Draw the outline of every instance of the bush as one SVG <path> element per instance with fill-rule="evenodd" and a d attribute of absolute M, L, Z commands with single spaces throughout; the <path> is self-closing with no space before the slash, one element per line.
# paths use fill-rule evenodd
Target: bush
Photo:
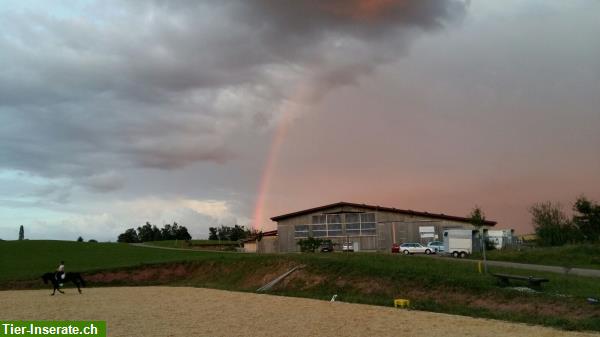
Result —
<path fill-rule="evenodd" d="M 301 239 L 296 243 L 300 246 L 301 252 L 315 252 L 323 242 L 323 240 L 322 239 L 318 239 L 311 237 L 306 238 L 308 239 Z"/>

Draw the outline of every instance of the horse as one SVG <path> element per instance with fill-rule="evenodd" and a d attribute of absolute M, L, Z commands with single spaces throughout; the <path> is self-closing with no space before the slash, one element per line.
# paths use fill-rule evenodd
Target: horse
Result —
<path fill-rule="evenodd" d="M 61 283 L 73 282 L 77 287 L 79 293 L 82 293 L 80 286 L 86 287 L 85 282 L 79 273 L 68 272 L 64 274 L 64 278 L 57 280 L 55 276 L 56 274 L 52 272 L 49 272 L 42 275 L 42 278 L 45 284 L 48 284 L 48 281 L 52 282 L 53 286 L 53 293 L 50 295 L 53 296 L 57 290 L 58 291 L 63 294 L 65 293 L 59 288 Z"/>

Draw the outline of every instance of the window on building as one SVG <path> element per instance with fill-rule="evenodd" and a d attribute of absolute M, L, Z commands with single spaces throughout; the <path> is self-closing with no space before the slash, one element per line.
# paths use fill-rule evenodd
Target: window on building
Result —
<path fill-rule="evenodd" d="M 342 223 L 341 216 L 340 214 L 328 214 L 327 217 L 327 222 L 328 224 L 331 223 L 335 224 Z"/>
<path fill-rule="evenodd" d="M 360 213 L 361 227 L 361 232 L 360 230 L 361 235 L 365 236 L 376 235 L 376 229 L 375 214 L 373 213 L 362 213 L 361 215 Z"/>
<path fill-rule="evenodd" d="M 360 215 L 361 223 L 374 223 L 375 221 L 375 214 L 373 213 L 361 213 Z"/>
<path fill-rule="evenodd" d="M 326 222 L 326 215 L 313 215 L 312 218 L 312 224 L 325 224 Z"/>
<path fill-rule="evenodd" d="M 360 214 L 356 213 L 349 213 L 345 214 L 345 223 L 360 223 Z"/>
<path fill-rule="evenodd" d="M 324 225 L 319 225 L 312 225 L 312 236 L 317 237 L 326 237 L 327 235 L 327 226 L 323 224 Z"/>
<path fill-rule="evenodd" d="M 374 223 L 361 223 L 361 235 L 376 235 L 376 223 L 372 222 Z"/>
<path fill-rule="evenodd" d="M 327 236 L 343 236 L 342 225 L 341 223 L 337 223 L 335 224 L 328 224 L 327 227 Z"/>
<path fill-rule="evenodd" d="M 360 223 L 347 223 L 346 226 L 346 235 L 351 236 L 359 236 L 360 234 Z"/>
<path fill-rule="evenodd" d="M 296 225 L 294 234 L 295 238 L 305 238 L 309 236 L 309 226 L 307 225 Z"/>
<path fill-rule="evenodd" d="M 342 218 L 341 214 L 329 214 L 326 216 L 327 226 L 327 236 L 341 236 L 343 235 L 342 226 Z"/>
<path fill-rule="evenodd" d="M 299 238 L 311 236 L 320 238 L 325 237 L 358 236 L 371 236 L 376 235 L 376 220 L 375 213 L 348 213 L 344 214 L 324 214 L 311 216 L 311 225 L 297 225 L 295 228 L 295 237 Z"/>

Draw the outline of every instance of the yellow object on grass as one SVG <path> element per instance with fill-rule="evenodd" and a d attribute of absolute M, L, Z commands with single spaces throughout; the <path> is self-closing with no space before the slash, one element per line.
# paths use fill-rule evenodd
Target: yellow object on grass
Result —
<path fill-rule="evenodd" d="M 405 307 L 409 307 L 410 305 L 410 301 L 406 299 L 395 299 L 394 302 L 394 307 L 398 308 L 399 307 L 403 308 Z"/>

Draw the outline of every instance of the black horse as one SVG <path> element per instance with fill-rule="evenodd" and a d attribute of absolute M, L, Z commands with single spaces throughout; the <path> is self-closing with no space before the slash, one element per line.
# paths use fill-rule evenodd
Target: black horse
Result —
<path fill-rule="evenodd" d="M 57 274 L 49 272 L 42 275 L 42 278 L 45 284 L 48 284 L 49 280 L 53 285 L 53 293 L 50 295 L 54 295 L 56 291 L 65 294 L 60 288 L 61 283 L 73 282 L 77 287 L 79 293 L 82 293 L 80 286 L 85 287 L 85 282 L 79 273 L 73 273 L 69 272 L 65 273 L 64 278 L 58 280 L 54 277 Z"/>

